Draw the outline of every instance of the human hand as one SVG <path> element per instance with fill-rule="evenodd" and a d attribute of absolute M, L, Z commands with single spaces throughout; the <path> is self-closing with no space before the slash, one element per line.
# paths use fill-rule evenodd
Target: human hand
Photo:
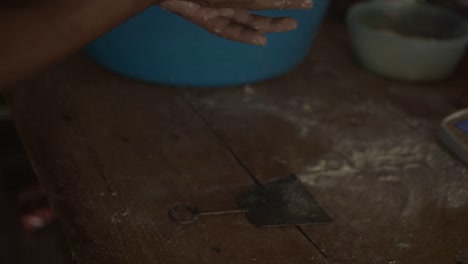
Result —
<path fill-rule="evenodd" d="M 244 42 L 256 45 L 266 45 L 267 40 L 264 33 L 281 32 L 292 30 L 297 27 L 297 20 L 285 17 L 279 18 L 271 18 L 253 14 L 248 10 L 285 9 L 303 9 L 312 7 L 312 0 L 231 0 L 227 2 L 220 0 L 167 0 L 160 3 L 161 7 L 189 20 L 214 34 L 230 40 Z"/>

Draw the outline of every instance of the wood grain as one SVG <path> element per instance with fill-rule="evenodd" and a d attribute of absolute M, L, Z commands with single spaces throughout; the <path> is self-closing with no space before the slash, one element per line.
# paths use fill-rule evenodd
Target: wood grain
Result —
<path fill-rule="evenodd" d="M 324 26 L 311 55 L 300 68 L 277 79 L 244 87 L 218 90 L 180 90 L 145 84 L 110 74 L 78 56 L 25 85 L 10 97 L 13 115 L 43 185 L 66 230 L 76 263 L 394 263 L 468 263 L 468 212 L 467 169 L 437 143 L 435 132 L 442 117 L 468 105 L 467 58 L 455 76 L 443 82 L 428 84 L 401 83 L 369 74 L 354 64 L 343 25 L 330 22 Z M 178 226 L 168 219 L 167 210 L 182 203 L 208 210 L 236 208 L 235 197 L 255 185 L 295 171 L 335 221 L 331 224 L 293 228 L 259 229 L 248 223 L 244 216 L 207 217 L 192 225 Z"/>
<path fill-rule="evenodd" d="M 428 84 L 403 83 L 371 75 L 355 66 L 344 29 L 341 25 L 329 23 L 322 31 L 310 57 L 301 67 L 290 74 L 271 81 L 228 91 L 187 91 L 186 96 L 217 133 L 239 158 L 253 176 L 264 182 L 275 175 L 293 172 L 297 173 L 335 220 L 332 225 L 308 226 L 303 229 L 331 263 L 452 263 L 468 261 L 468 227 L 465 222 L 468 217 L 468 175 L 466 167 L 439 145 L 436 135 L 439 123 L 449 113 L 468 106 L 468 80 L 463 73 L 468 71 L 468 59 L 464 60 L 457 75 L 443 82 Z"/>
<path fill-rule="evenodd" d="M 313 259 L 320 264 L 324 258 L 296 228 L 260 229 L 250 224 L 244 215 L 211 217 L 204 217 L 192 225 L 182 226 L 172 223 L 167 216 L 168 209 L 185 204 L 208 210 L 237 208 L 236 196 L 256 185 L 223 145 L 180 95 L 178 91 L 135 82 L 105 72 L 82 58 L 77 58 L 47 74 L 13 96 L 12 105 L 18 128 L 27 147 L 42 184 L 67 233 L 76 263 L 283 263 L 287 262 L 304 263 Z"/>

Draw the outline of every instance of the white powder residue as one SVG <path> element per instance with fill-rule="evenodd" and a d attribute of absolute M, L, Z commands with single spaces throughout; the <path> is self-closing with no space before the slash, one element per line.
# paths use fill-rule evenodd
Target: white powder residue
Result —
<path fill-rule="evenodd" d="M 396 183 L 403 184 L 404 189 L 408 191 L 408 199 L 406 207 L 403 211 L 403 216 L 409 216 L 421 209 L 431 198 L 446 204 L 448 208 L 464 208 L 468 206 L 468 190 L 459 184 L 462 180 L 458 177 L 466 177 L 467 169 L 434 142 L 417 140 L 409 137 L 400 139 L 399 144 L 395 144 L 395 140 L 384 139 L 371 142 L 339 141 L 334 148 L 340 150 L 339 154 L 329 155 L 310 166 L 305 166 L 299 176 L 303 183 L 314 186 L 332 188 L 339 185 L 345 180 L 359 181 L 364 178 L 374 177 L 376 182 L 384 184 L 392 184 Z M 354 190 L 360 190 L 362 185 L 358 184 L 349 184 L 348 188 Z M 367 191 L 365 185 L 361 191 Z M 429 186 L 428 180 L 432 182 Z"/>
<path fill-rule="evenodd" d="M 409 243 L 401 242 L 398 243 L 398 248 L 401 250 L 406 250 L 411 248 L 413 246 Z"/>
<path fill-rule="evenodd" d="M 310 127 L 316 127 L 319 123 L 315 120 L 295 114 L 294 110 L 290 110 L 283 108 L 275 106 L 263 104 L 259 104 L 252 105 L 251 108 L 260 112 L 262 112 L 270 114 L 274 116 L 279 117 L 299 127 L 309 126 Z"/>
<path fill-rule="evenodd" d="M 468 193 L 460 183 L 465 182 L 468 175 L 467 168 L 463 166 L 438 145 L 430 133 L 434 128 L 432 123 L 416 118 L 410 118 L 392 105 L 372 100 L 364 100 L 357 95 L 339 103 L 340 107 L 329 107 L 331 101 L 323 100 L 307 100 L 299 96 L 280 101 L 264 92 L 263 88 L 247 85 L 235 96 L 221 94 L 200 99 L 202 104 L 236 120 L 244 120 L 247 114 L 256 116 L 252 120 L 265 117 L 279 119 L 290 124 L 290 128 L 295 130 L 300 139 L 308 140 L 312 132 L 319 131 L 324 134 L 330 134 L 334 140 L 333 151 L 319 160 L 312 160 L 305 164 L 301 161 L 291 165 L 292 161 L 281 157 L 273 157 L 279 162 L 291 166 L 305 184 L 322 188 L 346 188 L 350 190 L 371 191 L 369 184 L 383 186 L 387 185 L 395 187 L 401 199 L 406 199 L 407 208 L 403 210 L 404 215 L 410 215 L 429 203 L 444 204 L 451 208 L 468 207 Z M 400 117 L 399 122 L 404 122 L 403 126 L 395 126 L 393 132 L 385 131 L 379 140 L 376 136 L 377 131 L 363 127 L 364 125 L 370 128 L 386 127 L 384 121 L 396 121 L 396 116 Z M 333 125 L 332 120 L 346 120 L 347 124 Z M 352 134 L 345 131 L 353 126 L 357 128 Z M 321 119 L 323 111 L 327 111 L 327 119 Z M 347 108 L 345 118 L 342 110 Z M 376 197 L 383 200 L 389 197 Z M 318 69 L 325 72 L 330 69 Z M 241 123 L 237 126 L 246 126 Z M 365 136 L 368 132 L 368 141 Z"/>
<path fill-rule="evenodd" d="M 123 210 L 116 212 L 111 215 L 111 220 L 110 218 L 111 223 L 120 223 L 126 219 L 130 212 L 129 209 L 123 209 Z"/>
<path fill-rule="evenodd" d="M 448 190 L 447 199 L 447 203 L 448 207 L 453 208 L 461 208 L 465 206 L 467 201 L 468 201 L 468 190 L 465 189 L 460 186 L 454 186 Z"/>
<path fill-rule="evenodd" d="M 340 156 L 326 158 L 319 161 L 315 165 L 306 167 L 300 177 L 303 182 L 312 185 L 321 185 L 322 179 L 325 184 L 331 183 L 331 178 L 339 179 L 345 177 L 359 177 L 359 174 L 366 172 L 378 173 L 379 177 L 378 180 L 386 182 L 396 182 L 400 180 L 397 174 L 397 172 L 412 166 L 417 166 L 428 158 L 430 153 L 425 146 L 418 145 L 413 142 L 403 142 L 398 145 L 390 145 L 387 141 L 369 143 L 343 142 L 336 148 L 343 150 Z"/>

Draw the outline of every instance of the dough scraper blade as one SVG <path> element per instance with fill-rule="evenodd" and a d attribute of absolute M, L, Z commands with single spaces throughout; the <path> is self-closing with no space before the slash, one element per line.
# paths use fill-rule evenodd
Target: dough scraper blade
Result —
<path fill-rule="evenodd" d="M 307 189 L 297 178 L 294 174 L 290 176 L 278 178 L 264 185 L 256 187 L 255 189 L 239 196 L 237 201 L 240 207 L 244 212 L 248 219 L 255 225 L 261 227 L 274 227 L 279 226 L 302 225 L 325 223 L 333 221 L 324 210 L 320 206 L 313 195 Z"/>

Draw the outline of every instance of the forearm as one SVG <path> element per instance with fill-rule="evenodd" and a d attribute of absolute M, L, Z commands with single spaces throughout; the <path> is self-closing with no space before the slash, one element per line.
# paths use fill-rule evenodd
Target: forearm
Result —
<path fill-rule="evenodd" d="M 63 59 L 95 38 L 116 26 L 132 16 L 151 6 L 156 0 L 41 0 L 39 1 L 28 1 L 32 4 L 23 3 L 17 6 L 7 7 L 0 6 L 0 92 L 7 85 L 38 72 L 46 67 Z"/>

